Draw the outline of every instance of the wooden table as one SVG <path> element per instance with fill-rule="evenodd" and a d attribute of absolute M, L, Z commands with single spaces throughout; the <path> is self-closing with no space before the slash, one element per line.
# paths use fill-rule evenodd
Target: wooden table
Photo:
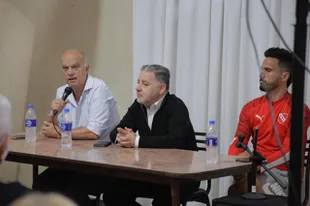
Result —
<path fill-rule="evenodd" d="M 199 181 L 250 172 L 251 163 L 241 163 L 235 161 L 236 157 L 228 156 L 221 156 L 219 163 L 212 165 L 205 163 L 205 153 L 191 151 L 172 149 L 144 149 L 124 148 L 114 145 L 104 148 L 93 148 L 95 141 L 85 140 L 73 141 L 72 148 L 61 148 L 59 139 L 51 139 L 40 136 L 35 143 L 29 143 L 24 140 L 11 140 L 9 146 L 9 153 L 7 160 L 9 161 L 39 165 L 88 173 L 138 180 L 148 182 L 167 184 L 171 186 L 172 206 L 180 205 L 179 196 L 179 187 L 180 183 L 194 180 Z"/>

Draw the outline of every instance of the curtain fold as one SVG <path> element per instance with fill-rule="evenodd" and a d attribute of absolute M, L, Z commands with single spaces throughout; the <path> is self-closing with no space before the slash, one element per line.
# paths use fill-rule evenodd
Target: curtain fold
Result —
<path fill-rule="evenodd" d="M 195 131 L 205 131 L 209 120 L 215 120 L 220 140 L 220 154 L 227 154 L 228 148 L 234 136 L 240 111 L 247 102 L 263 94 L 259 89 L 259 74 L 260 68 L 257 63 L 246 25 L 246 0 L 155 0 L 134 0 L 134 27 L 133 31 L 134 51 L 134 70 L 133 77 L 134 87 L 140 69 L 143 64 L 162 64 L 171 70 L 171 92 L 174 93 L 184 101 L 189 109 L 191 118 Z M 261 1 L 249 1 L 249 20 L 254 38 L 258 51 L 260 65 L 264 58 L 264 51 L 272 46 L 283 46 L 260 2 Z M 265 0 L 267 7 L 288 44 L 293 48 L 295 13 L 295 0 L 285 0 L 279 1 Z M 211 199 L 228 194 L 227 190 L 231 183 L 232 177 L 226 177 L 219 180 L 213 180 Z M 306 103 L 310 106 L 309 88 L 306 94 Z M 309 75 L 306 75 L 307 87 L 309 87 Z"/>

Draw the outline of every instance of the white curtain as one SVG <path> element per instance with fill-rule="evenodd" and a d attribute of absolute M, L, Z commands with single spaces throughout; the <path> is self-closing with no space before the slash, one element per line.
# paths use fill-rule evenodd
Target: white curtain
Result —
<path fill-rule="evenodd" d="M 246 0 L 134 0 L 134 23 L 133 27 L 134 65 L 133 79 L 134 87 L 140 69 L 143 64 L 162 64 L 171 70 L 171 93 L 174 93 L 184 101 L 189 109 L 192 122 L 196 131 L 205 131 L 209 120 L 215 120 L 220 138 L 220 153 L 226 154 L 235 132 L 239 114 L 242 106 L 252 99 L 262 95 L 258 88 L 258 82 L 259 70 L 247 30 L 245 14 L 246 8 Z M 264 51 L 271 46 L 284 46 L 272 26 L 262 6 L 260 1 L 249 1 L 249 20 L 258 52 L 260 65 L 264 57 Z M 295 16 L 295 1 L 289 0 L 265 0 L 266 5 L 285 39 L 291 48 L 293 47 Z M 227 194 L 227 189 L 231 183 L 231 177 L 212 181 L 211 199 Z M 310 94 L 306 98 L 308 106 L 310 102 Z M 309 79 L 309 75 L 305 78 Z"/>

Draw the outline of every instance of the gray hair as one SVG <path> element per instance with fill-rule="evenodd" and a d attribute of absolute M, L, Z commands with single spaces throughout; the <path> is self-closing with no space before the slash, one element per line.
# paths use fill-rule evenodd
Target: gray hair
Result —
<path fill-rule="evenodd" d="M 68 198 L 60 194 L 54 193 L 41 193 L 37 192 L 35 193 L 30 193 L 19 198 L 13 202 L 12 201 L 11 206 L 26 206 L 24 205 L 31 206 L 41 205 L 52 206 L 76 206 L 78 205 Z"/>
<path fill-rule="evenodd" d="M 0 94 L 0 147 L 5 140 L 11 133 L 11 105 L 9 100 L 4 96 Z"/>
<path fill-rule="evenodd" d="M 169 90 L 170 84 L 170 70 L 165 67 L 161 65 L 158 65 L 154 64 L 152 65 L 143 65 L 141 69 L 141 71 L 152 72 L 155 74 L 155 78 L 156 78 L 158 82 L 163 83 L 166 85 L 167 92 Z"/>
<path fill-rule="evenodd" d="M 88 59 L 85 53 L 83 52 L 81 52 L 82 57 L 84 65 L 84 66 L 88 66 Z"/>

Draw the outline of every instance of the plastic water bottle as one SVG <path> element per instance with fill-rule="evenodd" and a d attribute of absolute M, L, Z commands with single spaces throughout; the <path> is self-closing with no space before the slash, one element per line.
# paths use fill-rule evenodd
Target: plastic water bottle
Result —
<path fill-rule="evenodd" d="M 72 121 L 71 117 L 70 110 L 69 108 L 65 108 L 64 111 L 63 121 L 61 123 L 61 131 L 62 129 L 61 136 L 61 146 L 64 147 L 71 147 L 72 145 Z"/>
<path fill-rule="evenodd" d="M 210 122 L 209 120 L 209 125 L 207 130 L 206 139 L 206 162 L 209 164 L 215 164 L 218 162 L 219 156 L 218 140 L 218 136 L 215 127 L 215 122 L 216 121 L 212 120 Z"/>
<path fill-rule="evenodd" d="M 26 135 L 25 133 L 25 138 L 27 142 L 35 142 L 36 140 L 36 114 L 34 110 L 34 106 L 33 104 L 29 104 L 28 107 L 28 109 L 25 116 L 25 129 Z"/>

